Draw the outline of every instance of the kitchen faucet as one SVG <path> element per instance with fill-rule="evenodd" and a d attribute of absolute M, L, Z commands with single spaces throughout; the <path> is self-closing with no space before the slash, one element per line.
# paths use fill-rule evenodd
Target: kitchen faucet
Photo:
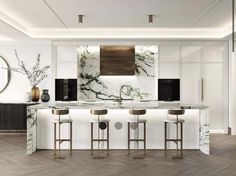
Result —
<path fill-rule="evenodd" d="M 125 86 L 128 86 L 126 85 L 122 85 L 120 88 L 119 93 L 119 97 L 118 102 L 120 106 L 122 103 L 122 96 L 121 98 L 122 94 L 122 91 Z"/>

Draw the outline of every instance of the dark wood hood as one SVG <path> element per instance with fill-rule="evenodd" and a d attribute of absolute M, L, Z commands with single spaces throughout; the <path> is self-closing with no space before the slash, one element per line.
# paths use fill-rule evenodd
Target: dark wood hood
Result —
<path fill-rule="evenodd" d="M 123 45 L 119 46 L 115 45 L 103 45 L 101 46 L 100 47 L 100 74 L 103 75 L 135 75 L 135 50 L 134 46 L 127 46 Z"/>

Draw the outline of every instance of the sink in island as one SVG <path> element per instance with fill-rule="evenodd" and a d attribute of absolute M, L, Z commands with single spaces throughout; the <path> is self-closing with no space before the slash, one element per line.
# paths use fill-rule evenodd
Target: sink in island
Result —
<path fill-rule="evenodd" d="M 27 154 L 32 154 L 38 149 L 53 149 L 53 125 L 51 122 L 52 118 L 56 118 L 52 114 L 52 107 L 64 107 L 69 108 L 69 115 L 73 120 L 73 149 L 90 149 L 90 125 L 89 120 L 93 117 L 90 113 L 90 109 L 99 109 L 103 108 L 108 109 L 108 113 L 105 118 L 110 120 L 110 149 L 127 149 L 127 120 L 134 117 L 129 114 L 129 109 L 146 109 L 147 113 L 141 117 L 147 120 L 147 149 L 164 149 L 164 120 L 171 117 L 168 114 L 168 109 L 184 108 L 186 113 L 178 118 L 185 119 L 183 138 L 184 138 L 184 142 L 183 149 L 196 149 L 201 151 L 205 154 L 209 154 L 209 109 L 207 106 L 197 105 L 188 105 L 160 103 L 156 101 L 142 102 L 128 101 L 121 104 L 113 102 L 84 102 L 64 104 L 41 104 L 28 106 L 27 111 Z M 65 125 L 61 127 L 61 133 L 64 138 L 68 137 L 68 127 Z M 175 137 L 175 127 L 170 126 L 168 135 Z M 68 145 L 63 143 L 61 148 L 68 149 Z M 175 144 L 168 144 L 168 148 L 175 148 Z M 137 135 L 136 129 L 133 135 Z M 134 144 L 133 148 L 137 147 L 137 144 Z"/>

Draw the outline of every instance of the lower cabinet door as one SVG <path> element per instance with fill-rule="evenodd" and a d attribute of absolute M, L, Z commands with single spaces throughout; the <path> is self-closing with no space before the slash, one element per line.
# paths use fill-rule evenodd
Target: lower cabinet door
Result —
<path fill-rule="evenodd" d="M 22 104 L 0 104 L 0 130 L 26 130 L 26 105 Z"/>

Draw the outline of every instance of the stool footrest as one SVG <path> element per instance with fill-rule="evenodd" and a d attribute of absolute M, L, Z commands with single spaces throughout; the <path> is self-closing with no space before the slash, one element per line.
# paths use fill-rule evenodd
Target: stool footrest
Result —
<path fill-rule="evenodd" d="M 144 142 L 146 140 L 142 139 L 129 139 L 129 141 L 143 141 Z"/>
<path fill-rule="evenodd" d="M 57 139 L 55 140 L 58 141 L 63 141 L 61 142 L 66 141 L 71 141 L 71 139 L 59 139 L 61 140 Z"/>
<path fill-rule="evenodd" d="M 108 141 L 108 139 L 92 139 L 92 141 Z"/>
<path fill-rule="evenodd" d="M 166 139 L 166 141 L 177 141 L 181 142 L 181 139 Z"/>

